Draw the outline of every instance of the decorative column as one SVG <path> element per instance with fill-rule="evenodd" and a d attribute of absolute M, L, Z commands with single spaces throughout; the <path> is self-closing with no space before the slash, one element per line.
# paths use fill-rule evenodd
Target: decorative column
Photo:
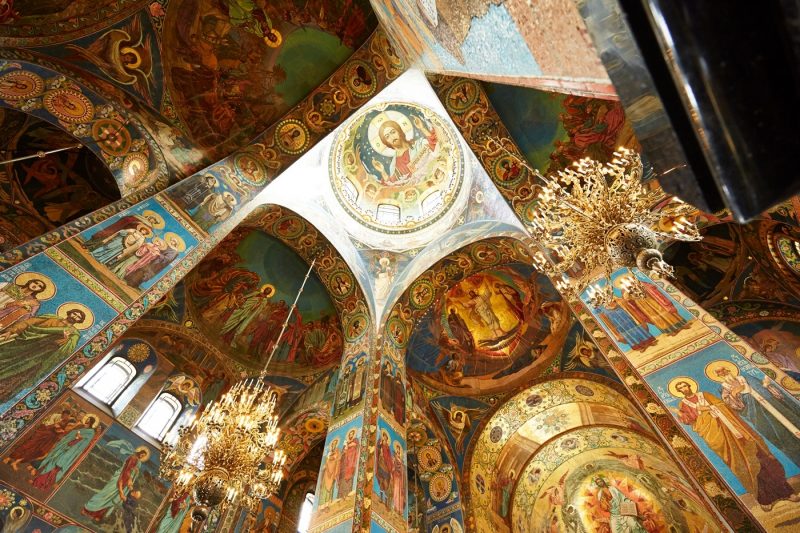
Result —
<path fill-rule="evenodd" d="M 267 184 L 368 99 L 358 67 L 368 68 L 374 91 L 380 90 L 405 69 L 402 63 L 392 52 L 384 34 L 379 30 L 322 85 L 248 147 L 185 180 L 69 238 L 59 234 L 50 248 L 28 247 L 12 255 L 0 277 L 18 309 L 0 322 L 0 450 L 59 393 L 78 379 L 100 355 L 211 250 L 256 204 L 253 200 Z"/>
<path fill-rule="evenodd" d="M 405 532 L 407 525 L 407 468 L 405 430 L 406 410 L 406 385 L 404 360 L 396 357 L 397 351 L 375 334 L 370 318 L 363 312 L 351 315 L 344 323 L 346 343 L 320 469 L 310 533 L 364 531 Z"/>

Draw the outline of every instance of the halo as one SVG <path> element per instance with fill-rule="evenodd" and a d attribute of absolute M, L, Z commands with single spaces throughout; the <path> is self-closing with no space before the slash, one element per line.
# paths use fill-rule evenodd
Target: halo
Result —
<path fill-rule="evenodd" d="M 231 193 L 226 191 L 226 192 L 223 193 L 223 197 L 226 199 L 230 198 L 233 202 L 233 205 L 237 205 L 239 203 L 238 202 L 235 196 Z"/>
<path fill-rule="evenodd" d="M 140 67 L 142 63 L 142 59 L 140 53 L 132 47 L 124 47 L 120 49 L 120 53 L 123 54 L 129 53 L 134 55 L 136 57 L 136 61 L 132 64 L 127 67 L 130 68 L 136 68 Z"/>
<path fill-rule="evenodd" d="M 85 317 L 84 321 L 73 325 L 79 330 L 84 330 L 88 328 L 93 324 L 94 316 L 91 310 L 85 305 L 75 302 L 67 302 L 58 307 L 57 312 L 57 316 L 63 319 L 66 318 L 68 312 L 72 310 L 78 310 L 84 313 Z"/>
<path fill-rule="evenodd" d="M 304 428 L 310 433 L 314 434 L 322 432 L 325 428 L 325 423 L 317 418 L 310 418 L 305 421 Z"/>
<path fill-rule="evenodd" d="M 173 232 L 166 232 L 163 237 L 164 241 L 168 243 L 168 245 L 175 249 L 176 251 L 181 252 L 185 251 L 186 245 L 183 239 L 177 234 Z M 172 245 L 169 241 L 174 239 L 176 245 Z"/>
<path fill-rule="evenodd" d="M 276 36 L 276 41 L 271 41 L 265 34 L 263 40 L 267 46 L 273 48 L 277 48 L 282 42 L 282 35 L 278 30 L 274 28 L 270 28 L 268 34 L 272 34 Z"/>
<path fill-rule="evenodd" d="M 143 210 L 141 217 L 150 217 L 154 218 L 156 222 L 151 224 L 147 223 L 154 229 L 163 229 L 165 226 L 165 222 L 162 216 L 156 212 L 152 210 Z"/>
<path fill-rule="evenodd" d="M 135 451 L 137 454 L 142 451 L 146 452 L 145 453 L 145 457 L 140 461 L 143 462 L 147 461 L 150 457 L 151 453 L 150 449 L 147 446 L 143 445 L 136 448 Z"/>
<path fill-rule="evenodd" d="M 693 379 L 687 376 L 678 376 L 670 381 L 668 385 L 668 389 L 671 394 L 677 398 L 682 398 L 684 397 L 676 388 L 677 383 L 682 382 L 687 382 L 692 388 L 693 392 L 697 392 L 699 388 L 697 382 Z"/>
<path fill-rule="evenodd" d="M 337 437 L 333 439 L 332 440 L 329 445 L 329 450 L 331 450 L 331 451 L 336 448 L 338 448 L 338 443 L 339 445 L 340 439 Z"/>
<path fill-rule="evenodd" d="M 35 295 L 35 299 L 42 301 L 50 299 L 55 295 L 56 291 L 55 285 L 49 277 L 37 272 L 25 272 L 18 275 L 15 279 L 16 284 L 21 286 L 34 279 L 42 281 L 46 285 L 44 291 Z"/>
<path fill-rule="evenodd" d="M 96 414 L 89 413 L 82 418 L 82 423 L 86 424 L 88 419 L 90 419 L 90 418 L 94 420 L 93 424 L 89 427 L 94 428 L 98 426 L 99 422 L 99 418 Z"/>
<path fill-rule="evenodd" d="M 716 360 L 707 364 L 705 368 L 705 375 L 710 379 L 717 382 L 722 382 L 724 379 L 716 375 L 716 371 L 721 368 L 727 368 L 732 376 L 737 376 L 740 374 L 740 370 L 737 365 L 730 361 L 722 360 Z"/>
<path fill-rule="evenodd" d="M 274 295 L 275 295 L 275 286 L 269 283 L 265 283 L 259 288 L 259 292 L 263 294 L 264 290 L 268 288 L 270 289 L 270 297 Z"/>
<path fill-rule="evenodd" d="M 413 127 L 408 116 L 398 111 L 391 110 L 387 110 L 380 113 L 371 120 L 368 129 L 368 139 L 373 149 L 381 155 L 390 157 L 394 154 L 395 150 L 385 145 L 381 139 L 379 134 L 380 128 L 386 120 L 391 120 L 399 124 L 408 142 L 413 138 Z"/>

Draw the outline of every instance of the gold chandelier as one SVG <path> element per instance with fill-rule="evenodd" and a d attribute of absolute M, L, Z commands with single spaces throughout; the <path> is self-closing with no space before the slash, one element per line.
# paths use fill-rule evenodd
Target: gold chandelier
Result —
<path fill-rule="evenodd" d="M 242 505 L 255 512 L 260 502 L 274 492 L 282 481 L 286 455 L 277 445 L 280 434 L 278 425 L 279 417 L 276 411 L 278 395 L 270 386 L 264 384 L 268 368 L 313 268 L 315 259 L 308 270 L 260 376 L 241 380 L 234 385 L 216 402 L 210 403 L 198 418 L 178 430 L 177 436 L 165 443 L 160 470 L 161 477 L 173 482 L 176 494 L 191 494 L 194 504 L 192 515 L 194 522 L 203 523 L 214 508 L 222 510 L 229 505 Z"/>
<path fill-rule="evenodd" d="M 572 167 L 549 176 L 544 176 L 485 132 L 482 136 L 490 152 L 492 144 L 523 166 L 543 183 L 535 206 L 529 213 L 528 227 L 541 249 L 533 257 L 534 264 L 551 278 L 560 292 L 569 298 L 579 298 L 585 290 L 590 303 L 596 307 L 609 304 L 615 296 L 611 276 L 617 269 L 636 267 L 652 278 L 673 277 L 673 268 L 665 262 L 658 248 L 666 240 L 697 241 L 702 239 L 695 224 L 688 218 L 694 215 L 695 209 L 675 197 L 666 197 L 660 189 L 648 187 L 642 183 L 643 168 L 639 154 L 623 147 L 614 153 L 614 160 L 604 164 L 588 158 L 575 162 Z M 619 280 L 624 297 L 639 298 L 644 296 L 643 286 L 637 276 L 627 275 Z M 596 281 L 603 278 L 606 282 L 602 285 Z"/>
<path fill-rule="evenodd" d="M 618 269 L 636 267 L 652 278 L 673 277 L 673 268 L 665 262 L 658 248 L 666 240 L 699 241 L 701 237 L 694 223 L 687 218 L 695 212 L 694 208 L 673 197 L 665 197 L 660 189 L 648 187 L 641 181 L 643 170 L 640 154 L 621 147 L 612 161 L 603 164 L 587 158 L 576 162 L 574 166 L 549 177 L 535 173 L 544 183 L 535 208 L 531 213 L 530 228 L 543 249 L 533 255 L 535 265 L 556 280 L 557 288 L 569 297 L 579 297 L 585 290 L 593 306 L 607 305 L 614 297 L 611 275 Z M 644 295 L 640 280 L 635 276 L 624 276 L 621 287 L 626 297 L 638 298 Z M 597 278 L 606 278 L 603 285 L 596 282 Z"/>

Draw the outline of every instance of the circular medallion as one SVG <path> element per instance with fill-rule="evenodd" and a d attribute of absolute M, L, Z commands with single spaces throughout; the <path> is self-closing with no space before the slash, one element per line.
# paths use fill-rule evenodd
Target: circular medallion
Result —
<path fill-rule="evenodd" d="M 496 246 L 485 242 L 476 244 L 471 250 L 471 255 L 476 262 L 482 265 L 492 265 L 498 263 L 501 256 L 500 252 Z"/>
<path fill-rule="evenodd" d="M 329 285 L 333 292 L 340 298 L 344 298 L 348 296 L 353 292 L 355 285 L 351 274 L 343 270 L 337 270 L 331 274 L 329 281 Z"/>
<path fill-rule="evenodd" d="M 348 341 L 355 341 L 363 337 L 366 332 L 369 321 L 366 315 L 362 313 L 358 313 L 348 318 L 345 324 L 344 335 Z"/>
<path fill-rule="evenodd" d="M 127 359 L 135 363 L 139 363 L 145 361 L 150 354 L 150 350 L 148 345 L 143 343 L 137 343 L 129 348 L 126 355 Z"/>
<path fill-rule="evenodd" d="M 526 260 L 530 260 L 531 256 L 529 251 L 524 244 L 518 241 L 514 240 L 512 244 L 517 255 L 519 259 Z"/>
<path fill-rule="evenodd" d="M 411 284 L 409 292 L 409 299 L 412 306 L 418 309 L 425 309 L 429 307 L 433 301 L 435 296 L 435 290 L 432 282 L 427 279 L 419 279 Z"/>
<path fill-rule="evenodd" d="M 491 429 L 490 434 L 490 438 L 491 442 L 496 443 L 500 441 L 503 435 L 503 428 L 500 426 L 495 426 Z"/>
<path fill-rule="evenodd" d="M 448 110 L 458 114 L 462 114 L 470 108 L 477 100 L 480 91 L 474 81 L 462 79 L 451 87 L 446 93 L 445 100 Z"/>
<path fill-rule="evenodd" d="M 543 400 L 542 396 L 541 396 L 537 394 L 532 394 L 526 398 L 526 405 L 529 407 L 535 407 L 541 404 Z"/>
<path fill-rule="evenodd" d="M 417 453 L 417 458 L 420 469 L 424 471 L 436 471 L 442 465 L 442 459 L 440 451 L 436 448 L 431 446 L 422 446 Z"/>
<path fill-rule="evenodd" d="M 323 421 L 317 418 L 309 418 L 305 421 L 304 426 L 309 433 L 316 434 L 320 433 L 325 430 L 326 425 Z"/>
<path fill-rule="evenodd" d="M 90 121 L 94 115 L 94 106 L 88 98 L 76 90 L 68 89 L 56 89 L 45 94 L 43 100 L 43 104 L 46 110 L 60 120 L 64 122 L 76 124 L 84 123 Z"/>
<path fill-rule="evenodd" d="M 590 387 L 583 385 L 580 384 L 575 386 L 575 388 L 576 392 L 584 396 L 585 396 L 589 397 L 594 396 L 594 391 Z"/>
<path fill-rule="evenodd" d="M 282 151 L 286 153 L 295 155 L 303 152 L 309 144 L 309 136 L 308 131 L 305 126 L 301 121 L 294 119 L 288 119 L 279 123 L 275 131 L 275 142 Z"/>
<path fill-rule="evenodd" d="M 390 341 L 395 347 L 402 348 L 406 346 L 408 341 L 408 329 L 405 322 L 401 318 L 394 316 L 387 321 L 387 325 L 389 333 L 389 337 Z"/>
<path fill-rule="evenodd" d="M 451 493 L 452 482 L 449 475 L 442 473 L 437 473 L 429 480 L 429 492 L 432 500 L 438 503 L 444 501 Z"/>
<path fill-rule="evenodd" d="M 376 76 L 373 69 L 368 63 L 358 60 L 354 60 L 349 63 L 346 72 L 346 77 L 347 85 L 351 92 L 357 97 L 364 98 L 372 95 L 376 88 Z"/>
<path fill-rule="evenodd" d="M 561 442 L 561 448 L 566 451 L 570 451 L 576 449 L 578 445 L 579 441 L 576 437 L 568 437 Z"/>
<path fill-rule="evenodd" d="M 266 182 L 267 176 L 267 171 L 265 166 L 255 156 L 245 153 L 241 153 L 234 156 L 234 166 L 239 172 L 243 181 L 252 186 L 256 187 L 261 186 Z"/>
<path fill-rule="evenodd" d="M 528 170 L 515 158 L 507 155 L 503 155 L 492 162 L 492 174 L 495 182 L 497 182 L 503 187 L 514 187 L 527 178 L 528 174 Z"/>
<path fill-rule="evenodd" d="M 464 154 L 456 132 L 448 122 L 430 109 L 412 103 L 383 103 L 366 107 L 351 119 L 337 133 L 332 146 L 329 165 L 331 186 L 337 201 L 348 214 L 361 225 L 382 234 L 406 234 L 420 231 L 439 220 L 450 211 L 458 197 L 465 179 Z"/>
<path fill-rule="evenodd" d="M 112 156 L 119 157 L 123 156 L 129 152 L 132 140 L 130 133 L 124 125 L 118 121 L 112 119 L 102 118 L 95 121 L 92 125 L 92 136 L 102 150 L 106 153 Z"/>
<path fill-rule="evenodd" d="M 385 53 L 385 56 L 389 59 L 391 66 L 397 69 L 404 69 L 404 63 L 395 50 L 393 45 L 384 32 L 378 32 L 374 48 Z"/>
<path fill-rule="evenodd" d="M 285 239 L 293 239 L 299 237 L 304 232 L 305 226 L 304 222 L 297 217 L 292 215 L 285 216 L 276 221 L 273 225 L 273 231 L 278 236 Z"/>
<path fill-rule="evenodd" d="M 132 152 L 127 155 L 123 161 L 124 179 L 126 184 L 134 185 L 143 178 L 144 178 L 148 170 L 149 161 L 146 155 L 141 152 Z"/>
<path fill-rule="evenodd" d="M 44 87 L 44 82 L 42 78 L 36 74 L 24 71 L 13 71 L 0 76 L 0 98 L 10 101 L 18 101 L 36 97 L 42 94 Z"/>

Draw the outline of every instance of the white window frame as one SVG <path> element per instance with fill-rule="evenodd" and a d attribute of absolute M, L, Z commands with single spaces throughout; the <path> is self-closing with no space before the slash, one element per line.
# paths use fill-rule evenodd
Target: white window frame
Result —
<path fill-rule="evenodd" d="M 183 405 L 177 397 L 167 392 L 161 392 L 151 404 L 136 424 L 136 427 L 145 434 L 161 443 L 183 411 Z M 145 426 L 153 415 L 153 411 L 162 402 L 168 403 L 174 408 L 172 413 L 169 417 L 161 426 L 160 430 L 155 433 L 150 430 L 154 429 Z"/>
<path fill-rule="evenodd" d="M 93 373 L 81 387 L 85 391 L 94 398 L 106 405 L 110 407 L 130 385 L 135 379 L 138 373 L 136 369 L 132 363 L 123 357 L 119 356 L 115 356 L 110 359 L 100 367 L 97 372 Z M 97 392 L 97 386 L 103 379 L 108 377 L 108 372 L 115 368 L 120 369 L 128 376 L 110 394 L 106 393 L 105 397 Z"/>

